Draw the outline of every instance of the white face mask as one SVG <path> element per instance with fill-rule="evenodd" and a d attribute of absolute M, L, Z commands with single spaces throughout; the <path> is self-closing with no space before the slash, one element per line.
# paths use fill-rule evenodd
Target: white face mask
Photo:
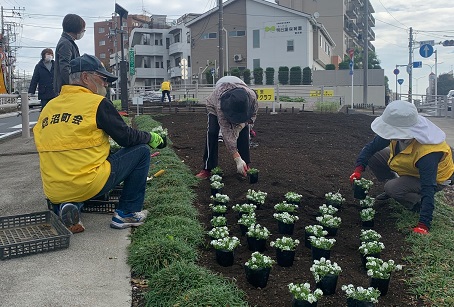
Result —
<path fill-rule="evenodd" d="M 102 96 L 105 97 L 107 93 L 107 91 L 106 87 L 102 86 L 99 86 L 97 82 L 96 82 L 92 76 L 90 76 L 92 82 L 95 84 L 96 88 L 96 92 L 97 94 Z"/>
<path fill-rule="evenodd" d="M 78 40 L 79 40 L 84 36 L 85 30 L 83 31 L 82 32 L 77 34 L 75 39 Z"/>
<path fill-rule="evenodd" d="M 45 62 L 49 62 L 53 60 L 53 56 L 50 54 L 46 54 L 45 57 Z"/>

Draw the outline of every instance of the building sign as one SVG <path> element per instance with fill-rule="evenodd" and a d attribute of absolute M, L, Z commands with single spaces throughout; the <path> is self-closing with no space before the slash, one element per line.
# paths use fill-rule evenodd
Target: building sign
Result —
<path fill-rule="evenodd" d="M 320 97 L 321 95 L 321 90 L 311 90 L 310 93 L 310 97 Z M 323 95 L 326 96 L 334 96 L 334 90 L 324 90 Z"/>
<path fill-rule="evenodd" d="M 281 22 L 277 22 L 274 24 L 267 24 L 265 27 L 265 34 L 277 34 L 275 35 L 282 34 L 290 34 L 299 35 L 303 34 L 303 26 L 299 23 L 302 21 L 283 21 Z"/>
<path fill-rule="evenodd" d="M 275 101 L 274 88 L 262 88 L 256 90 L 258 96 L 257 101 L 266 101 L 264 102 L 271 101 Z"/>

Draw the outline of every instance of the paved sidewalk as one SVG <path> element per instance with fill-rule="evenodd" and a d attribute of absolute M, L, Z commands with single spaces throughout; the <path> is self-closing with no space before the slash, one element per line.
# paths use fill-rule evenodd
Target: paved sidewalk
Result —
<path fill-rule="evenodd" d="M 114 230 L 109 227 L 111 215 L 103 214 L 82 213 L 82 219 L 86 228 L 85 232 L 71 236 L 69 249 L 48 252 L 4 261 L 0 261 L 0 306 L 16 307 L 32 307 L 88 306 L 105 307 L 117 306 L 131 307 L 130 269 L 126 262 L 129 230 Z M 16 215 L 48 210 L 45 203 L 40 176 L 38 155 L 32 138 L 25 139 L 20 136 L 0 141 L 0 216 Z"/>

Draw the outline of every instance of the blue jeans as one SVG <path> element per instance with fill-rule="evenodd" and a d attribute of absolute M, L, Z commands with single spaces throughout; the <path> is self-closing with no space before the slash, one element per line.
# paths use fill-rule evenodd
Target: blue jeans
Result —
<path fill-rule="evenodd" d="M 126 213 L 136 212 L 140 212 L 143 207 L 147 176 L 149 171 L 150 163 L 150 147 L 146 144 L 142 144 L 130 147 L 121 149 L 107 158 L 111 165 L 111 173 L 104 187 L 95 197 L 98 197 L 111 191 L 114 187 L 124 181 L 122 192 L 119 201 L 118 209 Z"/>

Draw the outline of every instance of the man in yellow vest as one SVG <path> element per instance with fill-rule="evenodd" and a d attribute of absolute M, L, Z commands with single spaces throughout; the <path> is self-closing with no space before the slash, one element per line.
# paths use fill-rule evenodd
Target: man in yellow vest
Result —
<path fill-rule="evenodd" d="M 42 111 L 33 130 L 35 142 L 39 154 L 41 174 L 45 196 L 54 204 L 60 204 L 56 210 L 64 224 L 74 233 L 81 232 L 85 229 L 80 220 L 80 210 L 84 201 L 106 194 L 123 181 L 123 188 L 118 205 L 111 222 L 111 227 L 119 229 L 141 225 L 147 216 L 148 210 L 142 210 L 145 190 L 150 161 L 150 147 L 155 148 L 162 146 L 163 141 L 159 134 L 136 130 L 127 126 L 111 102 L 105 97 L 108 83 L 115 81 L 117 77 L 107 71 L 97 57 L 85 54 L 70 61 L 70 84 L 63 86 L 59 96 L 51 100 Z M 114 154 L 110 154 L 109 136 L 123 148 Z"/>
<path fill-rule="evenodd" d="M 169 102 L 169 103 L 171 102 L 171 98 L 170 93 L 171 89 L 171 85 L 169 80 L 167 80 L 161 83 L 161 85 L 162 96 L 161 97 L 161 103 L 163 103 L 165 98 L 165 96 L 166 94 Z"/>
<path fill-rule="evenodd" d="M 350 178 L 351 182 L 361 178 L 361 174 L 368 166 L 379 181 L 386 181 L 384 188 L 385 192 L 377 196 L 375 200 L 384 200 L 392 198 L 413 211 L 420 211 L 419 221 L 412 231 L 421 234 L 428 234 L 432 222 L 434 207 L 434 193 L 452 184 L 454 169 L 452 150 L 445 140 L 446 134 L 428 119 L 418 114 L 416 107 L 412 103 L 397 100 L 390 103 L 385 109 L 382 115 L 374 120 L 371 125 L 372 130 L 378 135 L 362 149 L 356 161 L 356 168 Z"/>

